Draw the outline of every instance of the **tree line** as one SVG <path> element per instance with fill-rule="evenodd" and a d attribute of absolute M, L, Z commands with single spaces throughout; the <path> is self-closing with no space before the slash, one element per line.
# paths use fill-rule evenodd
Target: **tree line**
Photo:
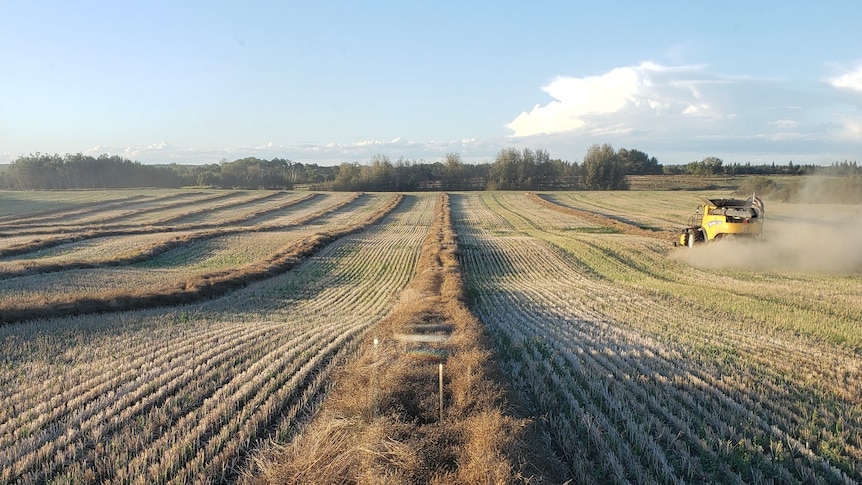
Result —
<path fill-rule="evenodd" d="M 663 171 L 668 174 L 711 175 L 814 175 L 845 176 L 862 175 L 862 167 L 857 166 L 855 161 L 834 162 L 830 165 L 795 164 L 791 161 L 786 165 L 769 164 L 753 165 L 749 162 L 745 164 L 736 163 L 726 164 L 718 157 L 707 157 L 702 160 L 681 165 L 665 166 Z"/>
<path fill-rule="evenodd" d="M 394 162 L 384 155 L 377 155 L 367 164 L 352 162 L 330 167 L 281 159 L 264 160 L 252 157 L 206 165 L 147 165 L 115 155 L 90 156 L 81 154 L 51 155 L 38 153 L 20 157 L 6 167 L 0 166 L 0 190 L 54 190 L 128 188 L 138 187 L 175 188 L 193 186 L 234 189 L 293 189 L 298 187 L 317 190 L 370 191 L 474 190 L 624 190 L 629 188 L 627 175 L 683 174 L 698 175 L 747 174 L 800 174 L 851 175 L 862 174 L 862 169 L 853 162 L 834 163 L 830 166 L 800 165 L 779 165 L 725 164 L 720 158 L 712 157 L 682 165 L 661 165 L 656 158 L 636 149 L 615 149 L 607 144 L 590 146 L 581 163 L 552 158 L 546 150 L 505 148 L 499 152 L 492 163 L 465 164 L 459 154 L 451 153 L 436 162 L 400 158 Z"/>

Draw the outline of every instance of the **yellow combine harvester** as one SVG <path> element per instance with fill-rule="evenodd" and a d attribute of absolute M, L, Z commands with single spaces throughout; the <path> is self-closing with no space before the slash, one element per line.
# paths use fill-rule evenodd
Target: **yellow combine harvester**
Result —
<path fill-rule="evenodd" d="M 763 234 L 764 207 L 760 198 L 754 194 L 749 198 L 744 200 L 738 199 L 703 199 L 703 204 L 699 205 L 695 214 L 691 216 L 688 226 L 680 235 L 675 245 L 692 247 L 697 244 L 714 240 L 742 237 L 761 239 Z"/>

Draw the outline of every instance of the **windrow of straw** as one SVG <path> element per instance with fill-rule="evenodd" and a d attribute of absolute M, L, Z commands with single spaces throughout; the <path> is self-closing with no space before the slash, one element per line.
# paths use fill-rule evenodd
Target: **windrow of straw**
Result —
<path fill-rule="evenodd" d="M 571 232 L 566 229 L 582 223 L 578 217 L 557 213 L 558 222 L 533 225 L 549 212 L 520 194 L 500 193 L 494 198 L 471 194 L 453 198 L 452 210 L 462 249 L 461 259 L 473 309 L 493 337 L 497 357 L 517 394 L 532 411 L 548 437 L 549 448 L 567 464 L 572 483 L 862 483 L 862 364 L 859 334 L 861 281 L 857 276 L 698 269 L 668 258 L 670 246 L 655 239 L 617 234 Z M 773 220 L 786 219 L 773 208 Z M 653 197 L 641 198 L 646 207 Z"/>
<path fill-rule="evenodd" d="M 0 324 L 42 318 L 178 305 L 215 297 L 264 279 L 287 271 L 334 240 L 359 231 L 379 221 L 397 207 L 403 199 L 403 195 L 396 195 L 390 203 L 358 223 L 333 231 L 315 233 L 291 243 L 266 259 L 233 269 L 193 275 L 182 281 L 157 287 L 149 286 L 140 290 L 128 289 L 102 292 L 84 298 L 63 296 L 36 298 L 23 306 L 14 306 L 14 304 L 0 303 Z M 309 220 L 321 214 L 309 216 Z"/>
<path fill-rule="evenodd" d="M 51 211 L 47 217 L 21 217 L 3 224 L 3 230 L 11 230 L 18 234 L 59 234 L 74 230 L 81 226 L 97 226 L 103 229 L 114 228 L 118 225 L 110 225 L 106 224 L 119 218 L 127 221 L 143 214 L 154 212 L 163 213 L 169 210 L 175 210 L 185 215 L 199 206 L 210 207 L 221 205 L 238 204 L 235 200 L 224 204 L 225 200 L 238 198 L 244 194 L 238 191 L 229 191 L 224 193 L 210 194 L 200 194 L 188 193 L 182 198 L 177 195 L 153 198 L 145 201 L 113 202 L 102 203 L 94 206 L 89 204 L 79 204 L 56 211 Z M 145 208 L 132 208 L 139 204 L 146 204 Z"/>
<path fill-rule="evenodd" d="M 15 256 L 62 245 L 96 238 L 156 233 L 168 233 L 182 231 L 202 231 L 192 236 L 206 238 L 241 232 L 264 231 L 282 229 L 283 225 L 261 224 L 244 228 L 229 227 L 245 220 L 255 218 L 273 211 L 283 210 L 315 198 L 318 194 L 308 194 L 275 207 L 247 214 L 235 220 L 222 220 L 217 223 L 198 223 L 166 225 L 168 220 L 157 221 L 141 226 L 128 225 L 108 226 L 88 224 L 77 228 L 65 226 L 37 232 L 18 231 L 17 234 L 46 234 L 51 237 L 35 237 L 31 240 L 0 249 L 0 257 Z M 356 193 L 348 200 L 313 214 L 293 224 L 299 225 L 307 220 L 338 209 L 350 203 L 361 194 Z M 164 206 L 146 209 L 146 211 L 164 210 Z M 162 252 L 155 248 L 155 254 Z M 175 246 L 168 245 L 167 250 Z M 36 270 L 27 272 L 44 272 Z"/>
<path fill-rule="evenodd" d="M 365 230 L 335 241 L 290 271 L 213 300 L 189 305 L 0 326 L 0 461 L 0 483 L 74 483 L 125 484 L 234 483 L 253 451 L 273 439 L 287 440 L 317 409 L 331 386 L 333 372 L 356 355 L 359 342 L 392 309 L 393 297 L 410 282 L 433 215 L 435 195 L 405 195 L 404 201 L 384 219 Z M 370 194 L 352 206 L 314 224 L 320 231 L 352 225 L 391 201 L 391 195 Z M 252 244 L 267 237 L 256 233 L 243 241 Z M 380 272 L 383 261 L 388 271 Z"/>
<path fill-rule="evenodd" d="M 414 278 L 401 295 L 392 313 L 370 332 L 362 347 L 365 351 L 337 375 L 335 386 L 317 417 L 289 443 L 276 445 L 256 458 L 257 467 L 244 479 L 251 484 L 309 483 L 313 484 L 492 483 L 539 483 L 556 478 L 553 464 L 531 454 L 536 449 L 529 445 L 530 422 L 517 417 L 510 405 L 480 323 L 468 308 L 457 250 L 457 239 L 451 225 L 448 194 L 440 194 L 429 234 L 424 242 Z M 403 337 L 417 328 L 449 328 L 448 338 L 430 353 L 411 352 Z M 439 384 L 439 364 L 443 369 L 443 407 L 440 411 Z"/>
<path fill-rule="evenodd" d="M 259 224 L 247 227 L 235 226 L 238 221 L 226 221 L 219 223 L 217 229 L 205 229 L 217 224 L 194 225 L 166 228 L 149 227 L 145 228 L 119 230 L 92 230 L 72 236 L 65 240 L 61 238 L 33 241 L 0 251 L 0 256 L 27 252 L 98 237 L 127 236 L 152 233 L 171 233 L 182 230 L 196 232 L 187 232 L 140 247 L 135 250 L 98 259 L 71 259 L 60 261 L 46 261 L 39 259 L 16 262 L 9 270 L 0 265 L 0 277 L 14 277 L 32 274 L 128 265 L 148 260 L 170 250 L 197 242 L 224 236 L 246 233 L 282 230 L 291 226 L 299 226 L 345 207 L 358 198 L 360 194 L 356 193 L 349 198 L 339 203 L 322 209 L 294 221 L 289 225 Z M 275 210 L 282 210 L 287 207 L 312 199 L 316 195 L 309 195 L 280 206 Z M 248 218 L 253 218 L 274 209 L 249 214 Z"/>

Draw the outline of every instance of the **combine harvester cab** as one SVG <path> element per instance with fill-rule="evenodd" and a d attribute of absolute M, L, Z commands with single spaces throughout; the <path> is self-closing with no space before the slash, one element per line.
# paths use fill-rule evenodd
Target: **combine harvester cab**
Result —
<path fill-rule="evenodd" d="M 680 235 L 679 240 L 674 242 L 674 245 L 692 247 L 697 244 L 720 239 L 740 238 L 761 239 L 763 235 L 764 209 L 763 202 L 754 194 L 749 198 L 744 200 L 738 199 L 703 199 L 703 204 L 699 205 L 695 214 L 691 216 L 688 226 Z"/>

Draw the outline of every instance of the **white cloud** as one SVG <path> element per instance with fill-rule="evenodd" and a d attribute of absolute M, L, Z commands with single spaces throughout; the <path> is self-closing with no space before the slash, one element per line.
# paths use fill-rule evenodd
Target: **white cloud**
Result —
<path fill-rule="evenodd" d="M 828 83 L 837 88 L 847 89 L 862 92 L 862 65 L 861 65 L 855 69 L 855 70 L 836 77 L 834 77 L 827 79 Z"/>
<path fill-rule="evenodd" d="M 505 126 L 514 132 L 512 136 L 519 137 L 553 133 L 607 131 L 607 123 L 615 124 L 625 115 L 636 113 L 649 116 L 673 114 L 700 117 L 727 117 L 705 98 L 704 89 L 714 85 L 733 82 L 703 74 L 704 66 L 698 65 L 674 66 L 662 66 L 648 61 L 637 66 L 620 67 L 598 76 L 558 78 L 542 89 L 554 99 L 544 105 L 536 105 L 528 112 L 523 112 Z M 625 129 L 618 128 L 612 131 L 624 132 L 637 128 L 630 125 Z"/>
<path fill-rule="evenodd" d="M 710 105 L 705 103 L 699 103 L 688 105 L 682 112 L 682 114 L 697 117 L 705 117 L 710 115 L 711 109 Z"/>
<path fill-rule="evenodd" d="M 646 62 L 636 66 L 618 67 L 604 74 L 575 78 L 558 78 L 543 89 L 552 99 L 521 113 L 505 126 L 511 130 L 510 143 L 528 147 L 542 146 L 555 156 L 576 160 L 593 144 L 608 143 L 616 147 L 637 148 L 657 157 L 662 164 L 684 163 L 710 156 L 717 156 L 729 162 L 784 162 L 789 160 L 819 163 L 836 159 L 857 159 L 862 150 L 862 123 L 856 103 L 838 90 L 812 90 L 779 77 L 764 78 L 741 74 L 719 73 L 705 65 L 663 66 Z M 853 89 L 862 88 L 862 68 L 849 74 L 831 79 L 832 85 Z"/>
<path fill-rule="evenodd" d="M 618 148 L 638 148 L 665 164 L 684 163 L 714 155 L 728 162 L 799 162 L 828 163 L 835 160 L 857 160 L 862 152 L 862 129 L 857 92 L 862 91 L 862 68 L 824 80 L 837 89 L 811 89 L 806 85 L 794 85 L 791 80 L 720 73 L 706 65 L 663 66 L 645 61 L 639 65 L 618 67 L 596 75 L 556 78 L 542 89 L 547 99 L 509 120 L 510 136 L 472 138 L 459 135 L 450 140 L 412 140 L 399 136 L 398 130 L 376 138 L 324 142 L 280 140 L 247 142 L 244 146 L 220 147 L 174 147 L 164 141 L 127 147 L 97 145 L 87 150 L 88 154 L 116 153 L 143 163 L 204 164 L 253 156 L 265 159 L 278 157 L 306 163 L 336 165 L 345 162 L 368 162 L 377 154 L 396 159 L 438 161 L 447 153 L 458 153 L 468 163 L 490 162 L 504 147 L 547 149 L 552 157 L 578 162 L 592 143 L 609 143 Z"/>
<path fill-rule="evenodd" d="M 775 120 L 768 122 L 768 125 L 777 128 L 792 128 L 797 126 L 798 122 L 794 120 L 781 119 L 779 120 Z"/>
<path fill-rule="evenodd" d="M 633 102 L 641 81 L 638 74 L 634 68 L 624 67 L 615 69 L 604 75 L 584 78 L 559 78 L 543 89 L 555 100 L 544 106 L 536 105 L 529 113 L 523 112 L 511 122 L 507 126 L 515 132 L 515 136 L 524 136 L 563 132 L 583 127 L 586 123 L 583 119 L 584 115 L 612 113 L 619 111 L 629 102 Z"/>
<path fill-rule="evenodd" d="M 350 145 L 360 147 L 371 146 L 382 145 L 386 142 L 379 140 L 364 140 L 362 141 L 355 142 Z M 333 147 L 341 147 L 346 146 L 341 144 L 330 144 L 326 146 Z"/>
<path fill-rule="evenodd" d="M 116 153 L 120 153 L 125 157 L 134 160 L 140 159 L 140 158 L 165 156 L 170 157 L 177 150 L 173 146 L 163 140 L 156 143 L 152 143 L 143 147 L 139 146 L 128 146 L 119 150 L 109 149 L 105 152 L 109 154 Z M 106 147 L 98 147 L 103 149 Z"/>

